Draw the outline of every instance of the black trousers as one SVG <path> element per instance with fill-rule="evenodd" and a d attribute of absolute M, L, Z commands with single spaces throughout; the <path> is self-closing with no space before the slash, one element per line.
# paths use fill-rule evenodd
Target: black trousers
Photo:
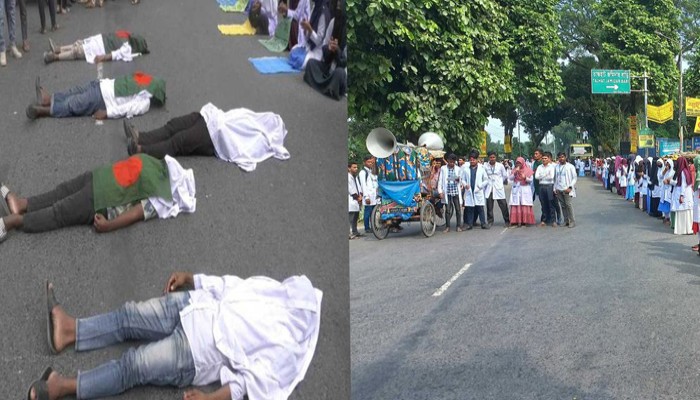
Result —
<path fill-rule="evenodd" d="M 539 194 L 540 200 L 542 207 L 542 216 L 541 220 L 547 224 L 550 225 L 556 222 L 556 211 L 557 204 L 555 203 L 555 199 L 553 191 L 553 185 L 544 185 L 540 184 L 539 190 L 540 190 Z"/>
<path fill-rule="evenodd" d="M 485 215 L 483 206 L 476 206 L 472 207 L 468 206 L 465 206 L 465 209 L 467 217 L 467 222 L 469 226 L 473 226 L 476 224 L 477 218 L 481 221 L 481 225 L 484 226 L 486 225 Z"/>
<path fill-rule="evenodd" d="M 26 4 L 26 0 L 16 0 L 16 3 L 19 9 L 20 21 L 21 26 L 22 40 L 26 41 L 28 37 L 27 26 L 27 17 Z"/>
<path fill-rule="evenodd" d="M 174 157 L 194 155 L 211 156 L 215 156 L 215 150 L 204 119 L 199 112 L 194 112 L 183 116 L 174 118 L 167 122 L 165 126 L 148 132 L 139 133 L 139 142 L 143 153 L 162 159 L 167 155 Z"/>
<path fill-rule="evenodd" d="M 94 219 L 93 195 L 92 172 L 87 172 L 71 180 L 61 183 L 53 190 L 27 199 L 28 205 L 27 212 L 24 216 L 22 231 L 33 233 L 48 231 L 74 225 L 80 225 L 91 224 Z"/>
<path fill-rule="evenodd" d="M 462 227 L 462 207 L 459 201 L 459 195 L 452 196 L 445 194 L 447 196 L 446 213 L 446 228 L 450 228 L 450 220 L 453 214 L 456 214 L 456 222 L 455 224 L 457 228 Z"/>
<path fill-rule="evenodd" d="M 56 0 L 37 0 L 40 18 L 41 27 L 43 31 L 46 27 L 45 12 L 45 3 L 49 4 L 48 5 L 49 11 L 52 27 L 56 25 Z"/>
<path fill-rule="evenodd" d="M 490 195 L 486 200 L 487 210 L 487 222 L 492 225 L 494 221 L 494 216 L 493 212 L 494 206 L 493 190 Z M 496 199 L 497 202 L 501 211 L 505 224 L 508 225 L 510 224 L 509 219 L 509 212 L 507 203 L 506 199 Z"/>

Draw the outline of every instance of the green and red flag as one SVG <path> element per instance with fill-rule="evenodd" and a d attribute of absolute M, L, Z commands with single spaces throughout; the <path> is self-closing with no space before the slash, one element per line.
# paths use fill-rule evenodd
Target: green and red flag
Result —
<path fill-rule="evenodd" d="M 147 90 L 150 94 L 162 104 L 165 104 L 165 80 L 153 76 L 140 71 L 138 71 L 131 75 L 122 76 L 115 79 L 114 86 L 115 95 L 118 97 L 123 97 L 136 95 L 143 90 Z"/>
<path fill-rule="evenodd" d="M 113 164 L 100 167 L 93 171 L 94 211 L 99 212 L 109 207 L 115 207 L 133 203 L 149 197 L 158 197 L 168 200 L 172 200 L 172 196 L 169 178 L 169 173 L 166 162 L 144 154 L 138 154 Z"/>

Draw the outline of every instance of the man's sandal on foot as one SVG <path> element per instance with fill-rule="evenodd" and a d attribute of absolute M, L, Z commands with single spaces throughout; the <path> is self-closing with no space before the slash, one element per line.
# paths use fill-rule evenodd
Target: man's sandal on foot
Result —
<path fill-rule="evenodd" d="M 50 375 L 53 371 L 52 367 L 48 367 L 43 373 L 40 379 L 34 381 L 30 385 L 27 391 L 27 400 L 31 400 L 31 390 L 34 389 L 35 393 L 35 400 L 49 400 L 48 386 L 47 382 Z"/>
<path fill-rule="evenodd" d="M 54 333 L 52 310 L 57 306 L 61 304 L 57 302 L 54 293 L 52 284 L 47 280 L 45 284 L 45 288 L 47 309 L 47 342 L 50 352 L 55 355 L 59 353 L 58 352 L 53 341 Z"/>

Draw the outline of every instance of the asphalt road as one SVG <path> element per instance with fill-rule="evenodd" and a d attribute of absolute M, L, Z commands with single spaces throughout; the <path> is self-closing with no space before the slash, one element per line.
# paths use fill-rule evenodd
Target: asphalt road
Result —
<path fill-rule="evenodd" d="M 91 227 L 77 227 L 41 234 L 14 233 L 0 247 L 0 268 L 3 273 L 0 288 L 0 393 L 6 398 L 25 396 L 25 389 L 49 364 L 64 374 L 90 368 L 120 355 L 128 345 L 79 354 L 69 350 L 58 356 L 50 356 L 46 345 L 43 285 L 45 279 L 55 282 L 57 295 L 68 311 L 82 317 L 111 310 L 128 300 L 139 300 L 159 296 L 169 274 L 175 270 L 243 276 L 264 275 L 279 279 L 303 273 L 324 293 L 319 343 L 310 369 L 291 399 L 346 399 L 350 396 L 348 259 L 345 178 L 347 102 L 328 99 L 309 88 L 299 75 L 262 76 L 253 69 L 247 58 L 272 55 L 253 37 L 225 37 L 218 34 L 217 23 L 243 23 L 243 15 L 221 13 L 215 1 L 144 1 L 138 7 L 125 0 L 107 1 L 104 9 L 89 10 L 76 5 L 68 15 L 58 15 L 60 31 L 40 36 L 36 1 L 28 4 L 31 51 L 18 61 L 8 55 L 8 66 L 0 69 L 0 180 L 22 195 L 38 194 L 85 171 L 127 157 L 121 121 L 107 121 L 99 127 L 89 118 L 27 120 L 24 109 L 33 99 L 33 81 L 38 74 L 47 90 L 61 90 L 97 78 L 97 67 L 78 61 L 44 65 L 41 58 L 51 36 L 57 43 L 68 43 L 97 33 L 125 29 L 145 35 L 153 52 L 130 63 L 105 63 L 103 74 L 106 78 L 141 70 L 167 79 L 167 105 L 133 120 L 138 129 L 157 128 L 170 118 L 194 111 L 210 101 L 224 110 L 241 106 L 257 111 L 272 111 L 281 115 L 289 132 L 285 144 L 291 155 L 290 161 L 266 160 L 252 173 L 245 173 L 236 166 L 213 158 L 180 158 L 183 167 L 194 169 L 197 189 L 197 212 L 170 220 L 149 221 L 110 234 L 96 234 Z M 183 390 L 149 387 L 129 391 L 127 399 L 179 399 Z"/>
<path fill-rule="evenodd" d="M 489 231 L 478 229 L 462 233 L 437 233 L 431 238 L 424 238 L 416 223 L 380 242 L 372 237 L 350 241 L 352 399 L 691 399 L 700 397 L 700 258 L 689 248 L 698 241 L 696 236 L 674 236 L 668 228 L 587 178 L 579 178 L 578 196 L 574 201 L 577 228 L 502 228 L 500 213 L 496 208 L 496 225 Z M 460 271 L 464 271 L 441 295 L 433 295 Z M 539 203 L 535 202 L 535 217 L 539 218 Z"/>

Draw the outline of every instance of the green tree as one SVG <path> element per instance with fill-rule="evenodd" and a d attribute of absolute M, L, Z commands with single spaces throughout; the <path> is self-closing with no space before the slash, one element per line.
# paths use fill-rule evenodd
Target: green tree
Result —
<path fill-rule="evenodd" d="M 361 119 L 389 113 L 401 121 L 408 138 L 415 138 L 424 131 L 434 131 L 442 135 L 448 143 L 478 144 L 478 133 L 486 122 L 489 108 L 493 102 L 509 98 L 513 95 L 506 84 L 512 81 L 513 67 L 508 55 L 508 44 L 501 33 L 508 19 L 501 7 L 493 0 L 460 2 L 452 0 L 417 0 L 409 4 L 400 0 L 347 0 L 348 16 L 349 63 L 349 115 Z"/>

